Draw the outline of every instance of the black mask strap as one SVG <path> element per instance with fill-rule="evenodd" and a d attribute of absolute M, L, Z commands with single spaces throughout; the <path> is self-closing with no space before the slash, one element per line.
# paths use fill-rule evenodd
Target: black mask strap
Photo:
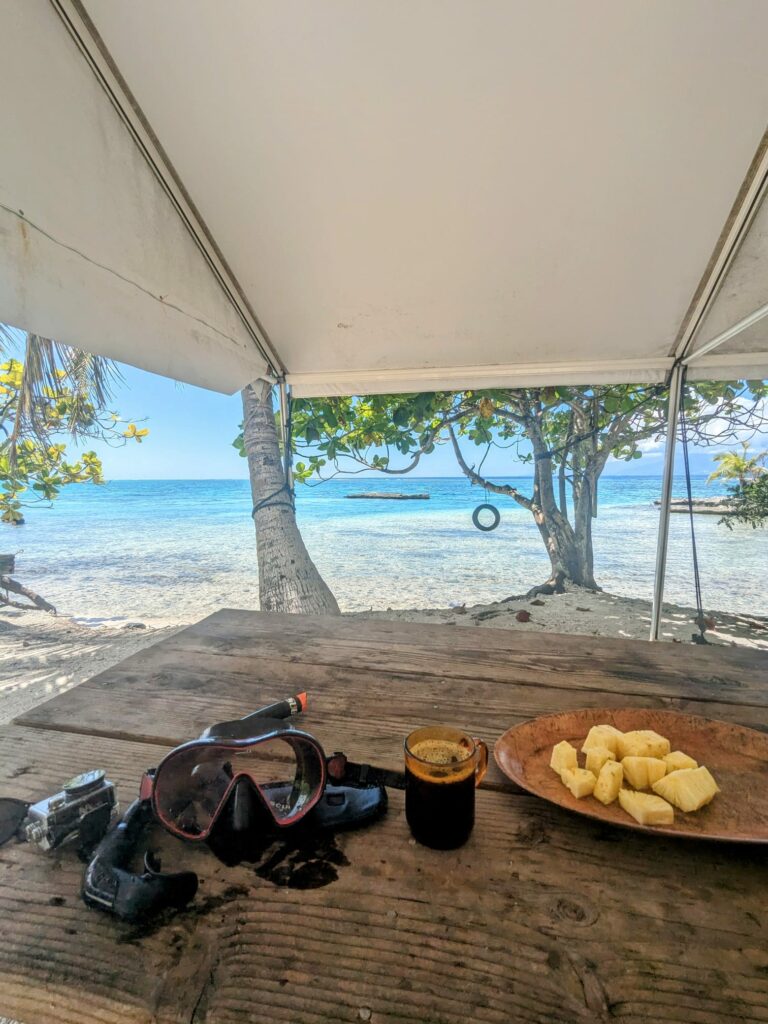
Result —
<path fill-rule="evenodd" d="M 372 766 L 368 764 L 360 764 L 349 761 L 343 753 L 337 752 L 328 758 L 327 763 L 329 782 L 334 785 L 344 785 L 359 788 L 371 788 L 383 786 L 398 789 L 405 789 L 405 774 Z"/>

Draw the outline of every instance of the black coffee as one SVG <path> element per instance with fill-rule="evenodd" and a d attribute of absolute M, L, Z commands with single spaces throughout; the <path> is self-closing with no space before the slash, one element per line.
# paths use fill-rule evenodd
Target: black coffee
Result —
<path fill-rule="evenodd" d="M 406 765 L 406 817 L 413 836 L 422 844 L 435 849 L 454 849 L 464 844 L 470 836 L 474 823 L 475 801 L 475 771 L 473 761 L 459 772 L 451 766 L 466 759 L 467 750 L 456 744 L 450 744 L 453 750 L 448 750 L 448 742 L 427 740 L 417 745 L 411 752 L 433 762 L 422 769 L 411 762 Z M 421 750 L 428 744 L 447 748 L 444 750 Z M 441 765 L 446 765 L 442 774 Z"/>

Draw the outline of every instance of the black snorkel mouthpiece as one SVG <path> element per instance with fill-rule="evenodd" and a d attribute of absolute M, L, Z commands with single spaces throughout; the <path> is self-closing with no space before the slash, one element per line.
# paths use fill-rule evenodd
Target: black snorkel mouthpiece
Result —
<path fill-rule="evenodd" d="M 198 887 L 198 876 L 192 872 L 166 874 L 160 873 L 160 863 L 148 850 L 144 857 L 144 871 L 140 874 L 130 871 L 130 864 L 154 822 L 150 801 L 138 799 L 132 803 L 121 820 L 99 844 L 85 872 L 82 896 L 88 906 L 107 911 L 124 921 L 135 921 L 155 915 L 168 908 L 181 909 L 194 898 Z"/>

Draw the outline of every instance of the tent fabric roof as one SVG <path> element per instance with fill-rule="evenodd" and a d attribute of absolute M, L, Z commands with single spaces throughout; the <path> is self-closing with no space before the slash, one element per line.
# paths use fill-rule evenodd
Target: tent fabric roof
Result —
<path fill-rule="evenodd" d="M 768 161 L 753 158 L 768 120 L 768 83 L 764 59 L 768 6 L 761 0 L 641 0 L 538 3 L 534 0 L 395 0 L 391 2 L 243 0 L 10 0 L 0 7 L 0 33 L 6 41 L 0 87 L 18 101 L 0 108 L 0 129 L 7 141 L 0 178 L 0 319 L 183 380 L 229 392 L 266 373 L 285 374 L 295 394 L 312 395 L 536 384 L 659 381 L 666 376 L 682 341 L 688 354 L 768 301 L 768 207 L 762 201 Z M 722 378 L 768 375 L 768 317 L 691 365 L 691 373 Z M 736 228 L 715 276 L 710 258 L 730 216 Z M 688 313 L 696 315 L 694 336 L 684 336 Z"/>

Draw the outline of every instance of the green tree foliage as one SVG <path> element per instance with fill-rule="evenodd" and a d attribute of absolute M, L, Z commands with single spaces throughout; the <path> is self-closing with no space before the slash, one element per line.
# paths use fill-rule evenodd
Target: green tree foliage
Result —
<path fill-rule="evenodd" d="M 551 575 L 543 589 L 561 589 L 565 580 L 596 587 L 593 570 L 592 523 L 598 512 L 598 480 L 610 456 L 626 461 L 641 459 L 644 441 L 663 438 L 666 427 L 667 388 L 624 385 L 599 387 L 559 387 L 409 394 L 295 400 L 291 435 L 297 456 L 296 479 L 302 481 L 372 468 L 386 474 L 406 474 L 438 445 L 449 444 L 463 473 L 475 484 L 512 500 L 530 512 L 551 560 Z M 768 392 L 766 382 L 694 383 L 687 386 L 685 405 L 690 439 L 697 444 L 722 444 L 744 429 L 759 430 L 765 423 L 764 398 Z M 491 446 L 507 450 L 516 459 L 534 466 L 530 489 L 523 490 L 490 478 L 481 468 Z M 511 458 L 509 476 L 516 466 Z"/>
<path fill-rule="evenodd" d="M 719 521 L 731 529 L 736 521 L 757 528 L 765 525 L 768 520 L 768 472 L 762 472 L 756 474 L 753 478 L 729 488 L 733 512 Z"/>
<path fill-rule="evenodd" d="M 108 411 L 111 384 L 118 374 L 111 361 L 29 334 L 24 344 L 24 359 L 7 358 L 0 368 L 0 521 L 13 524 L 23 523 L 23 507 L 38 502 L 52 502 L 59 494 L 62 487 L 76 483 L 103 484 L 102 463 L 94 451 L 85 451 L 73 456 L 69 455 L 67 441 L 101 440 L 117 446 L 133 441 L 140 444 L 150 431 L 122 421 L 116 412 Z M 0 351 L 18 348 L 18 340 L 10 330 L 0 327 Z"/>
<path fill-rule="evenodd" d="M 759 473 L 764 472 L 764 465 L 768 456 L 768 451 L 761 451 L 752 456 L 749 455 L 749 442 L 744 440 L 741 444 L 742 452 L 736 451 L 723 452 L 713 456 L 713 461 L 718 464 L 718 468 L 712 472 L 708 478 L 708 483 L 716 479 L 729 480 L 737 480 L 741 488 Z"/>

